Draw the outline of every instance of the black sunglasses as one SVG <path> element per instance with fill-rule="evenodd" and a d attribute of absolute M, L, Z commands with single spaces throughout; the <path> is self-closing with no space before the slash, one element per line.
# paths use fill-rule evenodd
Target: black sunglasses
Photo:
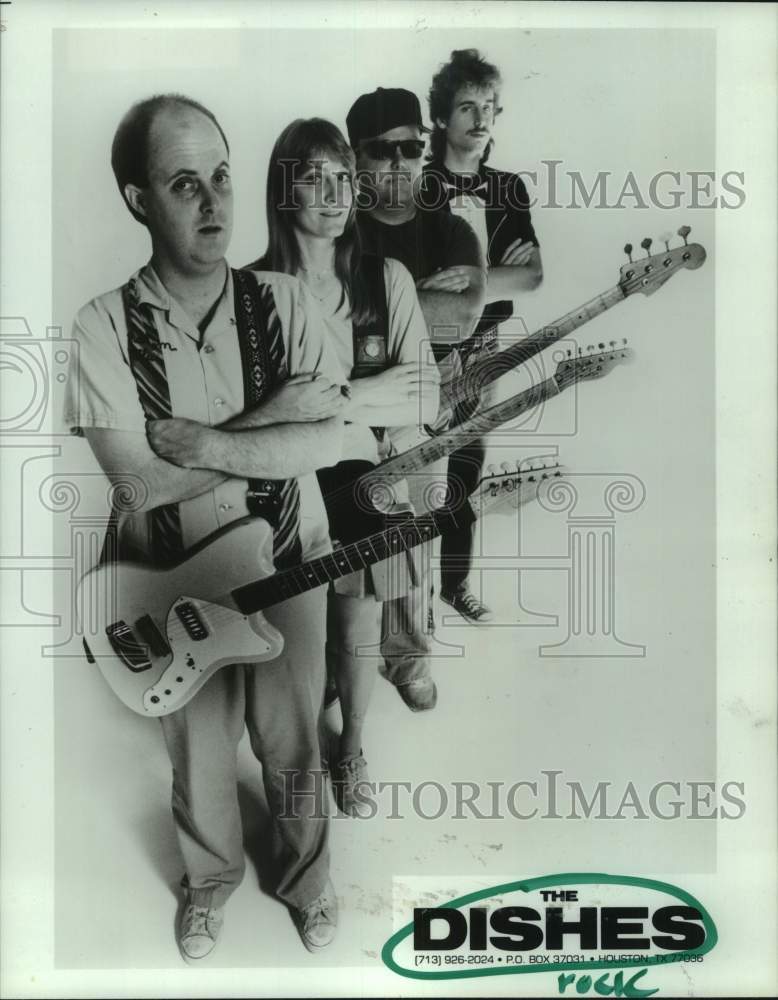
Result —
<path fill-rule="evenodd" d="M 425 141 L 417 139 L 393 140 L 374 139 L 362 142 L 362 150 L 371 158 L 377 160 L 390 160 L 395 156 L 395 151 L 398 147 L 402 156 L 405 160 L 419 159 L 424 152 Z"/>

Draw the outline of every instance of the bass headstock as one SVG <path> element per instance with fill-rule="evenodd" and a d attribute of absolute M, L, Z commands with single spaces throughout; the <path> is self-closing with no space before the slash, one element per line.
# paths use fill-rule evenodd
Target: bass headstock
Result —
<path fill-rule="evenodd" d="M 665 244 L 665 252 L 649 255 L 652 242 L 651 238 L 647 237 L 641 241 L 641 246 L 646 252 L 646 256 L 636 261 L 632 259 L 633 245 L 628 243 L 623 250 L 629 258 L 629 263 L 621 266 L 619 286 L 626 297 L 637 292 L 649 295 L 663 285 L 673 274 L 682 269 L 697 269 L 706 260 L 706 252 L 700 244 L 688 244 L 686 240 L 692 228 L 684 225 L 679 228 L 678 233 L 683 239 L 683 245 L 673 248 L 669 246 L 671 234 L 663 234 L 661 239 Z"/>

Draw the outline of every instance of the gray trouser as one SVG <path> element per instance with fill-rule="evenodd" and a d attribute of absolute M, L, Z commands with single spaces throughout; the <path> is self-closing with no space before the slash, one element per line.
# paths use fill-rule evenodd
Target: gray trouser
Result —
<path fill-rule="evenodd" d="M 422 546 L 426 550 L 416 562 L 417 576 L 414 585 L 404 597 L 393 600 L 385 600 L 383 604 L 381 652 L 383 656 L 383 663 L 379 665 L 379 672 L 396 687 L 415 680 L 430 676 L 431 637 L 428 630 L 428 611 L 430 604 L 432 580 L 429 546 Z"/>
<path fill-rule="evenodd" d="M 273 826 L 274 869 L 278 877 L 277 896 L 296 908 L 306 905 L 322 892 L 329 874 L 328 829 L 321 773 L 313 774 L 321 768 L 317 730 L 325 678 L 324 650 L 326 589 L 319 588 L 265 611 L 266 618 L 282 632 L 286 644 L 279 658 L 266 663 L 234 665 L 220 669 L 184 708 L 160 720 L 173 769 L 173 812 L 186 873 L 182 884 L 197 905 L 221 906 L 243 878 L 245 863 L 236 783 L 237 749 L 245 723 L 255 757 L 263 764 L 263 780 Z"/>

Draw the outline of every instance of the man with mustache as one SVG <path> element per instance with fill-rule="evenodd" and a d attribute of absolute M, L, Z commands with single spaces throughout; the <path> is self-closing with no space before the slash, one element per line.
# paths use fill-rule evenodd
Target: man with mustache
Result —
<path fill-rule="evenodd" d="M 430 116 L 434 125 L 430 139 L 431 157 L 424 173 L 424 200 L 445 204 L 451 214 L 468 222 L 478 237 L 487 267 L 487 304 L 470 341 L 458 347 L 464 369 L 482 353 L 495 351 L 497 323 L 512 316 L 514 299 L 536 288 L 543 278 L 539 246 L 531 220 L 526 187 L 519 176 L 485 166 L 494 142 L 492 131 L 499 112 L 500 75 L 497 67 L 485 61 L 475 49 L 453 51 L 449 62 L 434 76 L 429 96 Z M 444 534 L 441 544 L 441 599 L 453 607 L 465 620 L 477 624 L 491 621 L 491 611 L 472 593 L 468 579 L 471 566 L 475 525 Z M 449 482 L 459 483 L 467 493 L 474 489 L 480 477 L 486 446 L 483 438 L 450 455 L 448 466 Z M 468 418 L 473 408 L 462 405 L 455 415 L 455 423 Z M 496 401 L 491 386 L 482 393 L 482 405 L 487 406 Z M 433 347 L 440 361 L 446 351 Z"/>
<path fill-rule="evenodd" d="M 212 112 L 182 95 L 162 95 L 135 104 L 120 122 L 112 145 L 112 167 L 127 209 L 149 231 L 152 259 L 118 289 L 97 297 L 81 309 L 74 324 L 80 361 L 69 382 L 65 419 L 75 433 L 83 433 L 111 483 L 141 482 L 140 503 L 131 511 L 114 509 L 109 539 L 120 557 L 162 566 L 177 562 L 193 546 L 243 516 L 263 517 L 274 527 L 273 558 L 277 570 L 330 551 L 326 518 L 313 471 L 340 458 L 343 398 L 338 384 L 325 373 L 339 371 L 324 342 L 312 299 L 295 277 L 230 270 L 224 257 L 232 232 L 233 200 L 227 139 Z M 184 960 L 197 963 L 212 951 L 221 930 L 224 904 L 242 879 L 245 865 L 236 782 L 237 746 L 246 726 L 254 755 L 260 760 L 273 830 L 276 895 L 289 906 L 305 947 L 314 952 L 329 944 L 335 933 L 338 906 L 329 876 L 328 821 L 314 801 L 320 764 L 317 724 L 324 689 L 325 591 L 321 587 L 265 612 L 286 639 L 283 653 L 272 662 L 222 667 L 185 706 L 160 720 L 173 769 L 172 809 L 185 870 L 183 909 L 176 933 Z"/>
<path fill-rule="evenodd" d="M 357 98 L 346 118 L 350 143 L 356 155 L 363 207 L 358 213 L 358 226 L 365 251 L 400 260 L 412 274 L 433 347 L 450 350 L 452 344 L 469 338 L 484 303 L 485 282 L 482 256 L 476 236 L 468 225 L 442 209 L 428 210 L 415 200 L 422 174 L 425 129 L 418 100 L 409 90 L 380 88 Z M 434 708 L 438 693 L 430 672 L 429 601 L 430 592 L 429 561 L 422 556 L 417 561 L 416 586 L 405 597 L 383 602 L 383 675 L 392 682 L 407 705 L 415 712 Z"/>

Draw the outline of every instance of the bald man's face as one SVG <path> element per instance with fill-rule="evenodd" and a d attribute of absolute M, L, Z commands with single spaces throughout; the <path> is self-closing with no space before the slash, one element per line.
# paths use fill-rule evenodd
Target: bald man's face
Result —
<path fill-rule="evenodd" d="M 223 258 L 231 237 L 233 216 L 233 201 L 227 149 L 217 127 L 201 112 L 185 106 L 173 106 L 160 112 L 154 120 L 149 135 L 148 169 L 149 185 L 142 189 L 135 189 L 137 201 L 132 202 L 145 216 L 156 254 L 161 254 L 169 265 L 186 275 L 209 273 Z"/>

